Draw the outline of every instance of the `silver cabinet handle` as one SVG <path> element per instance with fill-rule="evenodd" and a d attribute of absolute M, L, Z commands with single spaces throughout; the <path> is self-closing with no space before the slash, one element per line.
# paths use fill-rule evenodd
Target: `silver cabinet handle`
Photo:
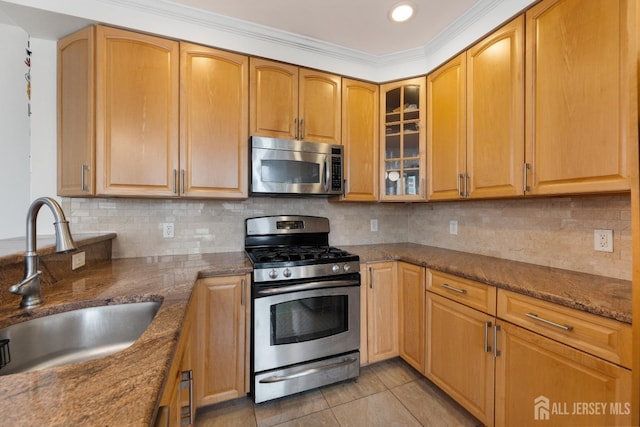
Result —
<path fill-rule="evenodd" d="M 86 185 L 85 178 L 85 172 L 91 171 L 90 170 L 90 165 L 81 164 L 81 181 L 80 183 L 81 191 L 89 191 L 89 189 L 90 185 Z"/>
<path fill-rule="evenodd" d="M 175 168 L 173 171 L 172 188 L 172 192 L 175 194 L 177 194 L 177 186 L 178 172 Z"/>
<path fill-rule="evenodd" d="M 523 191 L 526 192 L 530 191 L 530 187 L 527 185 L 528 171 L 530 168 L 531 170 L 531 165 L 532 164 L 524 162 L 523 175 Z"/>
<path fill-rule="evenodd" d="M 570 331 L 574 328 L 573 327 L 569 325 L 565 325 L 561 324 L 542 318 L 537 315 L 533 313 L 526 313 L 525 316 L 532 319 L 543 323 L 547 325 L 555 327 L 561 329 L 565 331 Z"/>
<path fill-rule="evenodd" d="M 245 279 L 242 279 L 241 282 L 241 305 L 244 306 L 245 304 Z"/>
<path fill-rule="evenodd" d="M 189 421 L 189 425 L 193 424 L 195 419 L 194 414 L 195 405 L 194 404 L 194 390 L 193 371 L 191 370 L 181 372 L 181 384 L 188 383 L 189 391 L 189 405 L 188 409 L 189 409 L 188 415 L 180 417 L 184 418 L 188 417 Z"/>
<path fill-rule="evenodd" d="M 459 196 L 462 197 L 464 197 L 464 195 L 462 191 L 462 187 L 463 187 L 461 184 L 462 179 L 464 179 L 464 174 L 458 174 L 457 188 Z"/>
<path fill-rule="evenodd" d="M 357 359 L 349 357 L 340 362 L 334 363 L 320 367 L 307 369 L 300 372 L 294 373 L 289 375 L 281 376 L 276 375 L 264 378 L 259 381 L 261 383 L 272 383 L 281 382 L 313 374 L 320 372 L 324 370 L 328 370 L 351 364 L 357 362 Z"/>
<path fill-rule="evenodd" d="M 467 292 L 468 291 L 464 289 L 460 289 L 449 285 L 445 283 L 442 283 L 440 286 L 445 289 L 449 290 L 462 294 L 466 294 Z"/>
<path fill-rule="evenodd" d="M 300 119 L 300 129 L 301 127 L 300 134 L 300 139 L 303 140 L 305 136 L 305 130 L 304 119 Z"/>
<path fill-rule="evenodd" d="M 489 354 L 492 350 L 492 349 L 488 342 L 488 329 L 492 327 L 492 323 L 490 322 L 485 322 L 484 335 L 484 351 Z"/>
<path fill-rule="evenodd" d="M 493 333 L 494 337 L 494 357 L 497 357 L 501 355 L 501 353 L 498 349 L 498 340 L 497 335 L 501 328 L 499 325 L 495 325 L 494 328 Z"/>
<path fill-rule="evenodd" d="M 373 270 L 370 266 L 369 269 L 369 273 L 370 283 L 370 287 L 372 290 L 374 286 L 373 281 Z"/>
<path fill-rule="evenodd" d="M 468 197 L 469 196 L 468 187 L 468 183 L 470 176 L 468 173 L 465 173 L 464 176 L 464 197 Z"/>
<path fill-rule="evenodd" d="M 180 192 L 182 194 L 186 193 L 185 192 L 185 177 L 186 173 L 185 169 L 181 169 Z"/>
<path fill-rule="evenodd" d="M 295 118 L 294 121 L 294 129 L 295 127 L 294 134 L 295 135 L 294 137 L 296 140 L 299 139 L 299 133 L 298 122 L 298 118 Z"/>

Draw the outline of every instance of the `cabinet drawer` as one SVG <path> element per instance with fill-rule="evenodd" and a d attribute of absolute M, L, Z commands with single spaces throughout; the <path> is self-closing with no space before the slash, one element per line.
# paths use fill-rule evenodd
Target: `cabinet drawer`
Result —
<path fill-rule="evenodd" d="M 565 307 L 531 297 L 500 289 L 497 298 L 497 317 L 561 342 L 627 368 L 631 368 L 632 346 L 632 329 L 630 325 L 578 310 Z"/>
<path fill-rule="evenodd" d="M 427 290 L 461 303 L 494 316 L 496 312 L 496 289 L 491 286 L 445 273 L 429 270 L 428 273 Z"/>

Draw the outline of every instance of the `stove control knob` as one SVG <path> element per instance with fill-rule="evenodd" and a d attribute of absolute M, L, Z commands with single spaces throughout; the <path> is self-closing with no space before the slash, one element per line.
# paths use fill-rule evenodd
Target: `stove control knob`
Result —
<path fill-rule="evenodd" d="M 283 272 L 283 275 L 287 278 L 291 277 L 292 273 L 290 269 L 286 268 L 285 269 Z"/>
<path fill-rule="evenodd" d="M 273 279 L 277 278 L 278 274 L 278 271 L 276 269 L 272 269 L 269 273 L 269 277 L 272 279 Z"/>
<path fill-rule="evenodd" d="M 349 272 L 351 270 L 351 266 L 348 264 L 344 264 L 343 268 L 345 272 Z"/>
<path fill-rule="evenodd" d="M 335 264 L 332 267 L 332 271 L 333 273 L 337 273 L 341 270 L 340 269 L 339 265 Z"/>

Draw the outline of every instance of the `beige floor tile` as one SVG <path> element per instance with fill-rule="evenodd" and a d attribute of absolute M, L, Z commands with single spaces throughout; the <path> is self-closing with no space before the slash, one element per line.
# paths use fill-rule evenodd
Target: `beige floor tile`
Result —
<path fill-rule="evenodd" d="M 263 427 L 273 426 L 279 424 L 305 416 L 328 408 L 327 402 L 318 388 L 313 390 L 293 396 L 264 403 L 255 406 L 255 413 L 258 426 Z"/>
<path fill-rule="evenodd" d="M 418 422 L 411 414 L 389 390 L 388 390 L 331 408 L 341 427 L 392 427 L 394 426 L 401 427 L 421 426 Z"/>
<path fill-rule="evenodd" d="M 277 425 L 277 427 L 340 427 L 340 425 L 333 414 L 330 408 L 322 411 L 311 414 L 300 418 Z"/>
<path fill-rule="evenodd" d="M 230 401 L 214 405 L 197 411 L 196 416 L 196 421 L 195 425 L 198 427 L 252 427 L 256 426 L 256 420 L 254 410 L 254 404 L 250 398 L 241 398 Z"/>
<path fill-rule="evenodd" d="M 421 375 L 405 362 L 399 358 L 395 358 L 390 360 L 371 365 L 371 367 L 376 374 L 385 385 L 389 389 L 405 384 L 421 377 Z"/>
<path fill-rule="evenodd" d="M 385 390 L 386 387 L 374 372 L 372 366 L 367 366 L 360 369 L 360 375 L 357 379 L 343 382 L 337 384 L 324 387 L 321 390 L 330 407 L 332 407 L 374 394 Z"/>
<path fill-rule="evenodd" d="M 428 427 L 444 427 L 451 426 L 470 427 L 483 425 L 464 409 L 445 394 L 429 381 L 423 378 L 419 379 L 392 389 L 391 391 L 422 425 Z"/>

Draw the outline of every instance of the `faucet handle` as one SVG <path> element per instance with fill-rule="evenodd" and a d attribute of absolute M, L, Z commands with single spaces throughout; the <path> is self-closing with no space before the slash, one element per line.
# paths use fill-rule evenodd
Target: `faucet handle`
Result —
<path fill-rule="evenodd" d="M 44 303 L 41 293 L 41 286 L 40 277 L 42 272 L 38 270 L 34 273 L 24 278 L 21 282 L 10 287 L 9 292 L 22 296 L 20 307 L 25 308 L 30 308 L 38 305 Z"/>

